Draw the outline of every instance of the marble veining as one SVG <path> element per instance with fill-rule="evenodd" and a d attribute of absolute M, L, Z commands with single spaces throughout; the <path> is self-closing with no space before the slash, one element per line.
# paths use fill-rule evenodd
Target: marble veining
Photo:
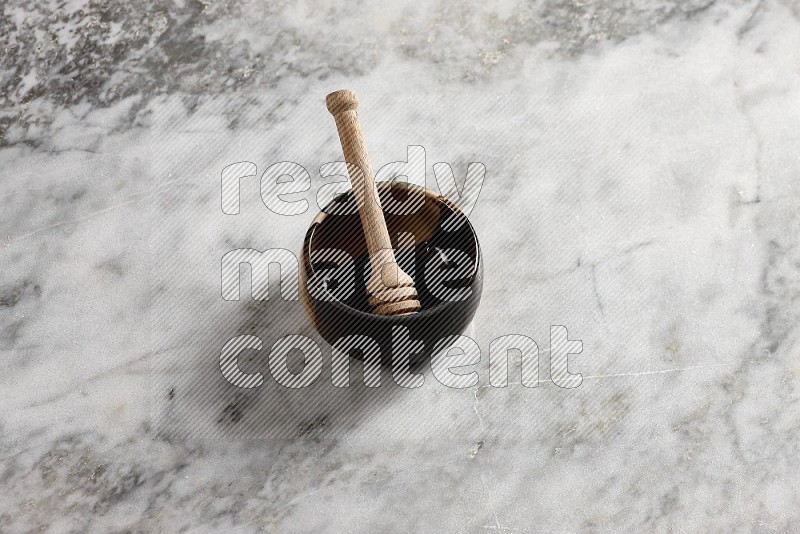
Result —
<path fill-rule="evenodd" d="M 0 532 L 309 532 L 439 531 L 448 532 L 711 531 L 794 532 L 799 530 L 800 372 L 800 3 L 791 0 L 715 1 L 511 2 L 321 3 L 90 1 L 19 0 L 0 6 L 0 354 Z M 447 161 L 460 181 L 471 161 L 486 164 L 486 179 L 470 218 L 480 237 L 485 260 L 484 297 L 470 334 L 482 350 L 478 385 L 461 391 L 443 388 L 426 369 L 423 388 L 333 389 L 321 382 L 299 396 L 278 390 L 238 391 L 223 381 L 216 365 L 222 343 L 236 334 L 259 335 L 267 346 L 289 332 L 317 338 L 297 302 L 220 299 L 220 257 L 231 249 L 280 247 L 296 252 L 317 207 L 321 164 L 341 159 L 333 121 L 324 106 L 324 95 L 343 86 L 359 91 L 364 129 L 375 166 L 404 159 L 408 144 L 425 146 L 428 184 L 436 188 L 432 164 Z M 524 388 L 513 365 L 507 389 L 488 384 L 488 350 L 492 340 L 507 333 L 530 336 L 548 355 L 550 326 L 560 324 L 584 344 L 569 366 L 584 377 L 580 388 L 556 388 L 543 359 L 539 388 Z M 297 161 L 310 171 L 309 211 L 287 218 L 270 213 L 259 199 L 258 178 L 242 180 L 240 215 L 220 211 L 220 174 L 226 164 L 251 160 L 260 174 L 277 161 Z M 254 355 L 241 365 L 268 373 L 264 360 Z"/>

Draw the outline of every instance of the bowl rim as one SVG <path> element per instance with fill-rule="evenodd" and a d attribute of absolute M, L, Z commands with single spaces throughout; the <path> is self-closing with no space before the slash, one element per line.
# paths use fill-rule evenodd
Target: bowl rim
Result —
<path fill-rule="evenodd" d="M 482 253 L 477 234 L 468 216 L 452 201 L 442 194 L 412 183 L 392 181 L 394 182 L 377 182 L 377 189 L 409 189 L 421 191 L 426 198 L 445 206 L 466 223 L 475 246 L 476 255 L 473 269 L 470 275 L 470 285 L 477 277 L 481 277 L 482 261 Z M 339 300 L 333 299 L 324 302 L 359 319 L 390 322 L 394 324 L 415 322 L 421 318 L 438 315 L 444 311 L 474 297 L 474 292 L 472 296 L 460 301 L 443 301 L 433 307 L 407 315 L 385 316 L 363 311 L 345 304 Z M 325 211 L 343 195 L 353 195 L 352 188 L 335 196 L 314 218 L 305 235 L 301 257 L 304 271 L 302 291 L 308 294 L 308 298 L 313 301 L 319 301 L 308 293 L 307 282 L 315 272 L 310 260 L 311 254 L 311 244 L 315 230 L 326 218 L 336 214 Z M 480 292 L 476 298 L 480 299 Z"/>

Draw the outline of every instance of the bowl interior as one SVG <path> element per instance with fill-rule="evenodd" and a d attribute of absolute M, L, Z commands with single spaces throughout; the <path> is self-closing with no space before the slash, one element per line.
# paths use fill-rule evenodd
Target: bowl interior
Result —
<path fill-rule="evenodd" d="M 377 185 L 390 237 L 400 267 L 414 279 L 422 308 L 416 315 L 433 312 L 461 290 L 470 288 L 479 272 L 479 246 L 473 229 L 467 218 L 452 202 L 432 191 L 411 185 L 397 183 Z M 363 231 L 351 190 L 335 198 L 316 218 L 309 229 L 303 254 L 303 263 L 308 278 L 320 280 L 329 295 L 333 295 L 342 284 L 354 283 L 353 291 L 339 292 L 345 296 L 336 300 L 352 313 L 372 315 L 367 301 L 365 283 L 369 273 L 369 262 Z"/>

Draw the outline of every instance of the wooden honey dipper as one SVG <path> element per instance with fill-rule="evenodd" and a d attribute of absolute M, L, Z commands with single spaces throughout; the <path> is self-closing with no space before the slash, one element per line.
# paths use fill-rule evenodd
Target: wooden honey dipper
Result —
<path fill-rule="evenodd" d="M 365 237 L 372 272 L 366 284 L 368 303 L 375 314 L 391 316 L 413 314 L 421 308 L 412 278 L 401 269 L 396 261 L 382 209 L 357 112 L 358 100 L 356 93 L 351 90 L 339 90 L 326 96 L 327 109 L 334 116 L 348 171 Z"/>

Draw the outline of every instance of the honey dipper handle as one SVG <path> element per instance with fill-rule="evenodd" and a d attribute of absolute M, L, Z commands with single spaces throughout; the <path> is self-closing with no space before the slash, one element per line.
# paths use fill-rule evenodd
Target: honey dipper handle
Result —
<path fill-rule="evenodd" d="M 365 236 L 367 247 L 374 272 L 382 270 L 384 265 L 397 263 L 395 257 L 379 198 L 361 127 L 357 115 L 358 98 L 353 90 L 340 90 L 326 96 L 326 104 L 329 111 L 334 116 Z M 394 280 L 383 280 L 388 287 L 396 287 L 400 281 Z M 406 274 L 399 271 L 398 276 Z"/>

